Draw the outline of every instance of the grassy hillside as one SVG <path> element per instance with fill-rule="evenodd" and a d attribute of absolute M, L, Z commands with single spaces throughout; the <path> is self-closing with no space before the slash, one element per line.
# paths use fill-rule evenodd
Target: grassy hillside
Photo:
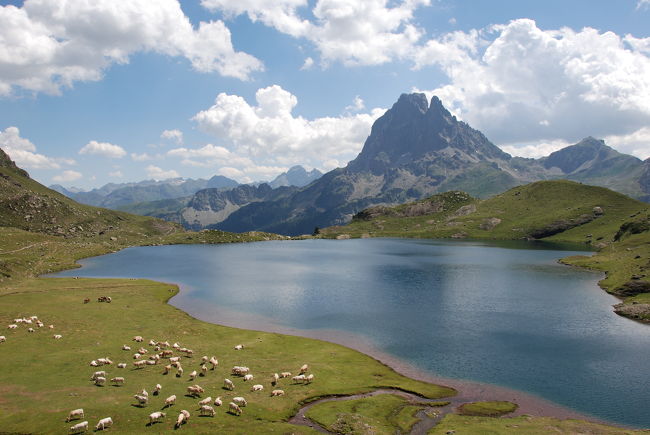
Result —
<path fill-rule="evenodd" d="M 598 251 L 597 255 L 566 258 L 565 263 L 602 270 L 608 274 L 600 285 L 609 292 L 623 298 L 623 304 L 616 307 L 616 312 L 638 320 L 650 322 L 650 220 L 650 206 L 608 189 L 564 180 L 538 182 L 516 187 L 485 201 L 478 200 L 462 192 L 448 192 L 419 201 L 394 207 L 374 207 L 358 213 L 349 225 L 320 229 L 320 236 L 328 238 L 372 237 L 457 238 L 492 239 L 531 239 L 584 244 Z"/>

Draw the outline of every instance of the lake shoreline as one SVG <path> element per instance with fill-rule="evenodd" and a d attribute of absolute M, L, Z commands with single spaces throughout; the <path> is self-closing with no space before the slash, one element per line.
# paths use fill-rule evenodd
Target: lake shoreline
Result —
<path fill-rule="evenodd" d="M 227 327 L 296 336 L 318 340 L 341 345 L 365 354 L 400 374 L 413 379 L 443 386 L 454 388 L 457 392 L 454 402 L 495 401 L 508 401 L 516 403 L 519 407 L 507 417 L 527 415 L 538 417 L 550 417 L 560 419 L 576 419 L 625 428 L 635 428 L 616 422 L 608 421 L 558 404 L 527 392 L 497 385 L 468 380 L 449 378 L 438 376 L 414 365 L 396 356 L 380 350 L 358 335 L 344 331 L 323 329 L 315 330 L 305 330 L 278 325 L 261 316 L 226 310 L 210 314 L 194 312 L 183 306 L 175 305 L 172 301 L 184 290 L 183 283 L 170 283 L 178 286 L 180 291 L 166 302 L 199 320 Z"/>

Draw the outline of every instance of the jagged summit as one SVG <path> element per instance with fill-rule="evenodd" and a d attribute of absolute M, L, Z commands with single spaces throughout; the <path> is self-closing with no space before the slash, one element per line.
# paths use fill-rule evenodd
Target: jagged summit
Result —
<path fill-rule="evenodd" d="M 402 94 L 396 103 L 381 117 L 375 122 L 359 156 L 348 164 L 348 169 L 352 171 L 370 171 L 375 174 L 418 160 L 428 160 L 452 158 L 461 161 L 481 161 L 508 160 L 512 157 L 492 144 L 483 134 L 460 121 L 447 110 L 437 96 L 432 97 L 430 105 L 423 93 Z"/>
<path fill-rule="evenodd" d="M 4 167 L 15 171 L 22 176 L 29 178 L 28 172 L 23 169 L 19 168 L 11 159 L 8 154 L 6 154 L 0 147 L 0 168 Z"/>

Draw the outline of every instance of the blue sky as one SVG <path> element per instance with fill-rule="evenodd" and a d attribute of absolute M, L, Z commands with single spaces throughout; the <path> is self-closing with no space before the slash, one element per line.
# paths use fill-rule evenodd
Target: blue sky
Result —
<path fill-rule="evenodd" d="M 405 92 L 419 91 L 438 95 L 449 109 L 511 154 L 540 157 L 589 135 L 605 139 L 610 146 L 643 159 L 650 155 L 650 0 L 525 2 L 520 0 L 483 2 L 452 0 L 180 0 L 95 0 L 29 0 L 0 3 L 0 146 L 38 181 L 90 188 L 109 183 L 180 177 L 205 178 L 219 173 L 243 182 L 269 180 L 296 163 L 326 171 L 345 164 L 359 152 L 373 122 Z"/>

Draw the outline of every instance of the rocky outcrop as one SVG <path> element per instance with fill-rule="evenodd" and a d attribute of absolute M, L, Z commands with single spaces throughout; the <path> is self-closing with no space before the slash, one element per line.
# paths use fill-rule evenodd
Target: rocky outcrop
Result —
<path fill-rule="evenodd" d="M 24 177 L 29 178 L 29 174 L 25 170 L 18 167 L 4 151 L 0 148 L 0 168 L 5 168 L 10 169 L 20 175 Z"/>

